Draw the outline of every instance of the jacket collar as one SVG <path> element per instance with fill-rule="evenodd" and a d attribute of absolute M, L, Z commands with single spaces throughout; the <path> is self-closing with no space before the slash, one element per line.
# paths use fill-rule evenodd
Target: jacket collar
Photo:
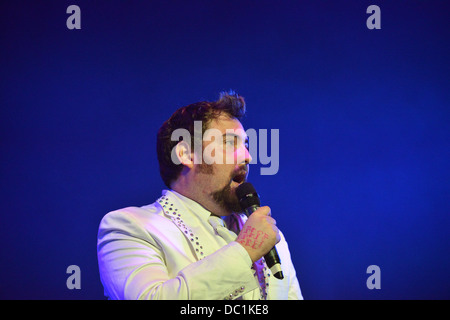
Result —
<path fill-rule="evenodd" d="M 180 203 L 191 213 L 199 219 L 202 220 L 207 221 L 212 213 L 205 208 L 197 202 L 173 190 L 163 190 L 162 194 L 174 200 L 173 198 L 177 198 L 175 199 Z"/>
<path fill-rule="evenodd" d="M 199 204 L 192 200 L 172 190 L 163 190 L 162 195 L 157 201 L 166 216 L 171 219 L 174 224 L 180 229 L 194 249 L 193 252 L 195 253 L 197 260 L 203 259 L 207 254 L 204 246 L 205 242 L 202 237 L 198 232 L 194 232 L 193 229 L 196 230 L 199 225 L 199 220 L 207 220 L 211 213 Z"/>

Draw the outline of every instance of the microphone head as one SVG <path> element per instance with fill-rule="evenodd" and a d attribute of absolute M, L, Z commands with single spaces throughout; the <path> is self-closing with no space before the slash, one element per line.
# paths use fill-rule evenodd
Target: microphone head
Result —
<path fill-rule="evenodd" d="M 252 184 L 248 182 L 243 183 L 237 187 L 236 192 L 237 197 L 238 197 L 241 208 L 244 210 L 253 206 L 260 206 L 260 201 L 259 196 L 256 191 Z"/>

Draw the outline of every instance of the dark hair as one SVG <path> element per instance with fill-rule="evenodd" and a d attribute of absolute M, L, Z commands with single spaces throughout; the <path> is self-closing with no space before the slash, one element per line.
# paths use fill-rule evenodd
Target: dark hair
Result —
<path fill-rule="evenodd" d="M 177 129 L 182 128 L 187 129 L 191 136 L 190 146 L 194 144 L 194 121 L 202 121 L 202 135 L 207 130 L 211 121 L 218 118 L 223 114 L 236 119 L 241 120 L 245 114 L 245 103 L 244 98 L 232 91 L 227 92 L 221 92 L 218 100 L 213 102 L 202 101 L 185 106 L 175 111 L 169 119 L 164 122 L 158 131 L 157 136 L 157 154 L 161 178 L 166 186 L 170 188 L 170 184 L 177 179 L 183 168 L 183 164 L 176 164 L 172 161 L 171 154 L 173 148 L 177 145 L 179 141 L 171 141 L 172 132 Z"/>

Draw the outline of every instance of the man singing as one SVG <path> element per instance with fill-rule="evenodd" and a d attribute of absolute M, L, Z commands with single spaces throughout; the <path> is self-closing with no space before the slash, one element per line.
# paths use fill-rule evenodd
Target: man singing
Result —
<path fill-rule="evenodd" d="M 100 274 L 106 296 L 111 299 L 244 299 L 248 300 L 265 299 L 303 299 L 286 241 L 270 215 L 270 207 L 261 207 L 248 217 L 243 214 L 235 192 L 237 187 L 246 180 L 251 159 L 247 146 L 247 137 L 240 121 L 245 113 L 245 102 L 241 96 L 231 92 L 222 94 L 216 102 L 199 102 L 178 109 L 160 128 L 157 135 L 157 155 L 162 179 L 168 188 L 155 203 L 141 207 L 129 207 L 108 213 L 102 220 L 99 227 L 97 248 Z M 275 244 L 282 264 L 283 279 L 279 280 L 272 275 L 264 260 L 264 256 Z M 220 134 L 208 139 L 203 136 L 208 129 Z M 190 134 L 181 136 L 173 134 L 178 128 Z M 198 133 L 198 123 L 201 123 L 201 142 Z M 251 236 L 239 230 L 252 230 Z"/>

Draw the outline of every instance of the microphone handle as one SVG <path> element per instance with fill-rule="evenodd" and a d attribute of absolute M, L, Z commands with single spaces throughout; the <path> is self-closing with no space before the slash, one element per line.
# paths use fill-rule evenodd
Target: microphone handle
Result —
<path fill-rule="evenodd" d="M 269 268 L 274 276 L 278 279 L 283 279 L 284 277 L 281 267 L 281 264 L 279 256 L 275 246 L 264 256 L 264 258 Z M 245 211 L 247 217 L 249 216 L 260 207 L 256 205 L 252 206 L 245 209 Z"/>

